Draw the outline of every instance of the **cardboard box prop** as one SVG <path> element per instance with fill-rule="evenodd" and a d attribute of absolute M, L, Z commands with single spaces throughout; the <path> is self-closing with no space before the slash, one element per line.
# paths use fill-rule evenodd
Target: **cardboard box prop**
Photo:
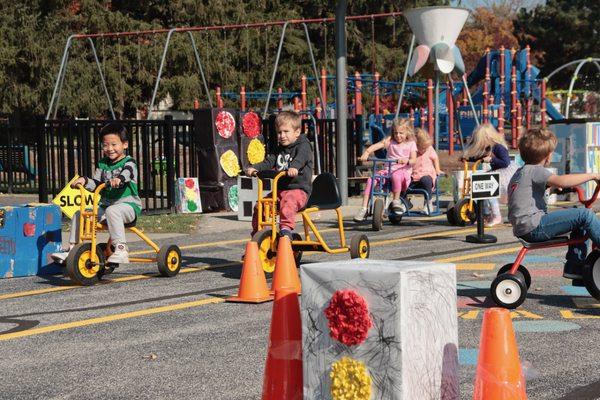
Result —
<path fill-rule="evenodd" d="M 176 209 L 178 213 L 201 213 L 202 211 L 200 193 L 197 177 L 189 177 L 187 178 L 178 178 L 176 184 Z"/>
<path fill-rule="evenodd" d="M 456 278 L 455 265 L 416 261 L 353 260 L 323 263 L 304 264 L 301 268 L 302 296 L 304 399 L 319 399 L 343 398 L 351 390 L 360 398 L 376 400 L 434 400 L 459 400 L 457 311 L 456 304 Z"/>

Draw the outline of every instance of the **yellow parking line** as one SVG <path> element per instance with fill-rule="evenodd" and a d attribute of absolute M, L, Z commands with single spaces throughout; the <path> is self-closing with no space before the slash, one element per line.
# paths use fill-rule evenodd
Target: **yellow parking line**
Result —
<path fill-rule="evenodd" d="M 456 269 L 459 270 L 493 270 L 496 264 L 494 263 L 459 263 L 461 264 L 456 264 Z"/>
<path fill-rule="evenodd" d="M 65 285 L 56 287 L 36 290 L 17 292 L 0 295 L 0 300 L 24 297 L 49 293 L 69 290 L 71 289 L 82 288 L 82 286 L 74 285 Z M 211 269 L 237 265 L 240 262 L 228 262 L 226 263 L 222 263 L 211 265 L 207 264 L 193 267 L 182 268 L 179 273 L 183 274 L 184 273 L 196 272 Z M 120 282 L 124 282 L 147 279 L 158 276 L 155 274 L 137 274 L 111 279 L 104 279 L 103 284 Z"/>
<path fill-rule="evenodd" d="M 437 262 L 453 262 L 466 260 L 484 257 L 489 256 L 504 254 L 516 252 L 522 248 L 522 246 L 513 247 L 509 248 L 496 250 L 480 252 L 467 254 L 466 255 L 458 256 L 434 260 Z"/>
<path fill-rule="evenodd" d="M 131 318 L 144 316 L 184 309 L 210 304 L 221 303 L 226 300 L 219 298 L 209 298 L 200 300 L 170 305 L 144 309 L 132 312 L 122 313 L 93 318 L 65 323 L 52 325 L 5 334 L 0 334 L 0 341 L 8 340 L 18 338 L 57 331 L 92 325 Z"/>

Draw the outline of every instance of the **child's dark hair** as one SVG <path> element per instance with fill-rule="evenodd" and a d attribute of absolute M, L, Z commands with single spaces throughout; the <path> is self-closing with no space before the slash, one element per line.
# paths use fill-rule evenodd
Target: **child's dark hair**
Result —
<path fill-rule="evenodd" d="M 128 141 L 126 128 L 120 123 L 116 122 L 111 122 L 102 127 L 100 131 L 100 139 L 107 135 L 112 134 L 119 136 L 120 140 L 124 142 Z"/>

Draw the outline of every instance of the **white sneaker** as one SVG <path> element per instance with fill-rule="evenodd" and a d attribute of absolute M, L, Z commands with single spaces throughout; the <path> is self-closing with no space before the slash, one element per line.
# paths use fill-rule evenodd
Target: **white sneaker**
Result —
<path fill-rule="evenodd" d="M 113 253 L 107 260 L 108 263 L 120 264 L 125 263 L 129 263 L 128 249 L 126 245 L 121 243 L 115 245 L 115 250 Z"/>
<path fill-rule="evenodd" d="M 396 213 L 402 213 L 406 212 L 406 208 L 403 203 L 399 200 L 392 200 L 392 201 L 390 204 L 390 209 Z"/>
<path fill-rule="evenodd" d="M 423 206 L 423 211 L 425 215 L 429 215 L 434 212 L 434 205 L 432 200 L 431 200 Z"/>
<path fill-rule="evenodd" d="M 51 256 L 56 263 L 60 264 L 64 264 L 68 256 L 69 252 L 67 251 L 64 251 L 60 252 L 52 253 Z"/>
<path fill-rule="evenodd" d="M 354 221 L 359 222 L 365 221 L 363 220 L 365 219 L 367 212 L 367 208 L 365 207 L 361 207 L 361 208 L 358 212 L 354 217 Z"/>

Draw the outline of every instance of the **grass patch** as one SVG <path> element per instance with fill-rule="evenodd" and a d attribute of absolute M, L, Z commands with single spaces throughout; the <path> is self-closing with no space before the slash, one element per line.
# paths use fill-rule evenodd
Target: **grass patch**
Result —
<path fill-rule="evenodd" d="M 201 216 L 200 214 L 161 214 L 159 215 L 142 215 L 138 217 L 136 227 L 147 233 L 180 233 L 186 234 L 198 232 Z M 70 230 L 71 221 L 67 221 L 63 223 L 62 230 L 66 232 Z"/>
<path fill-rule="evenodd" d="M 451 176 L 442 176 L 437 180 L 437 185 L 439 189 L 440 194 L 452 194 L 453 188 L 453 177 Z"/>
<path fill-rule="evenodd" d="M 145 232 L 152 233 L 192 233 L 197 232 L 201 218 L 200 214 L 163 214 L 159 215 L 143 215 L 139 217 L 136 226 Z"/>

